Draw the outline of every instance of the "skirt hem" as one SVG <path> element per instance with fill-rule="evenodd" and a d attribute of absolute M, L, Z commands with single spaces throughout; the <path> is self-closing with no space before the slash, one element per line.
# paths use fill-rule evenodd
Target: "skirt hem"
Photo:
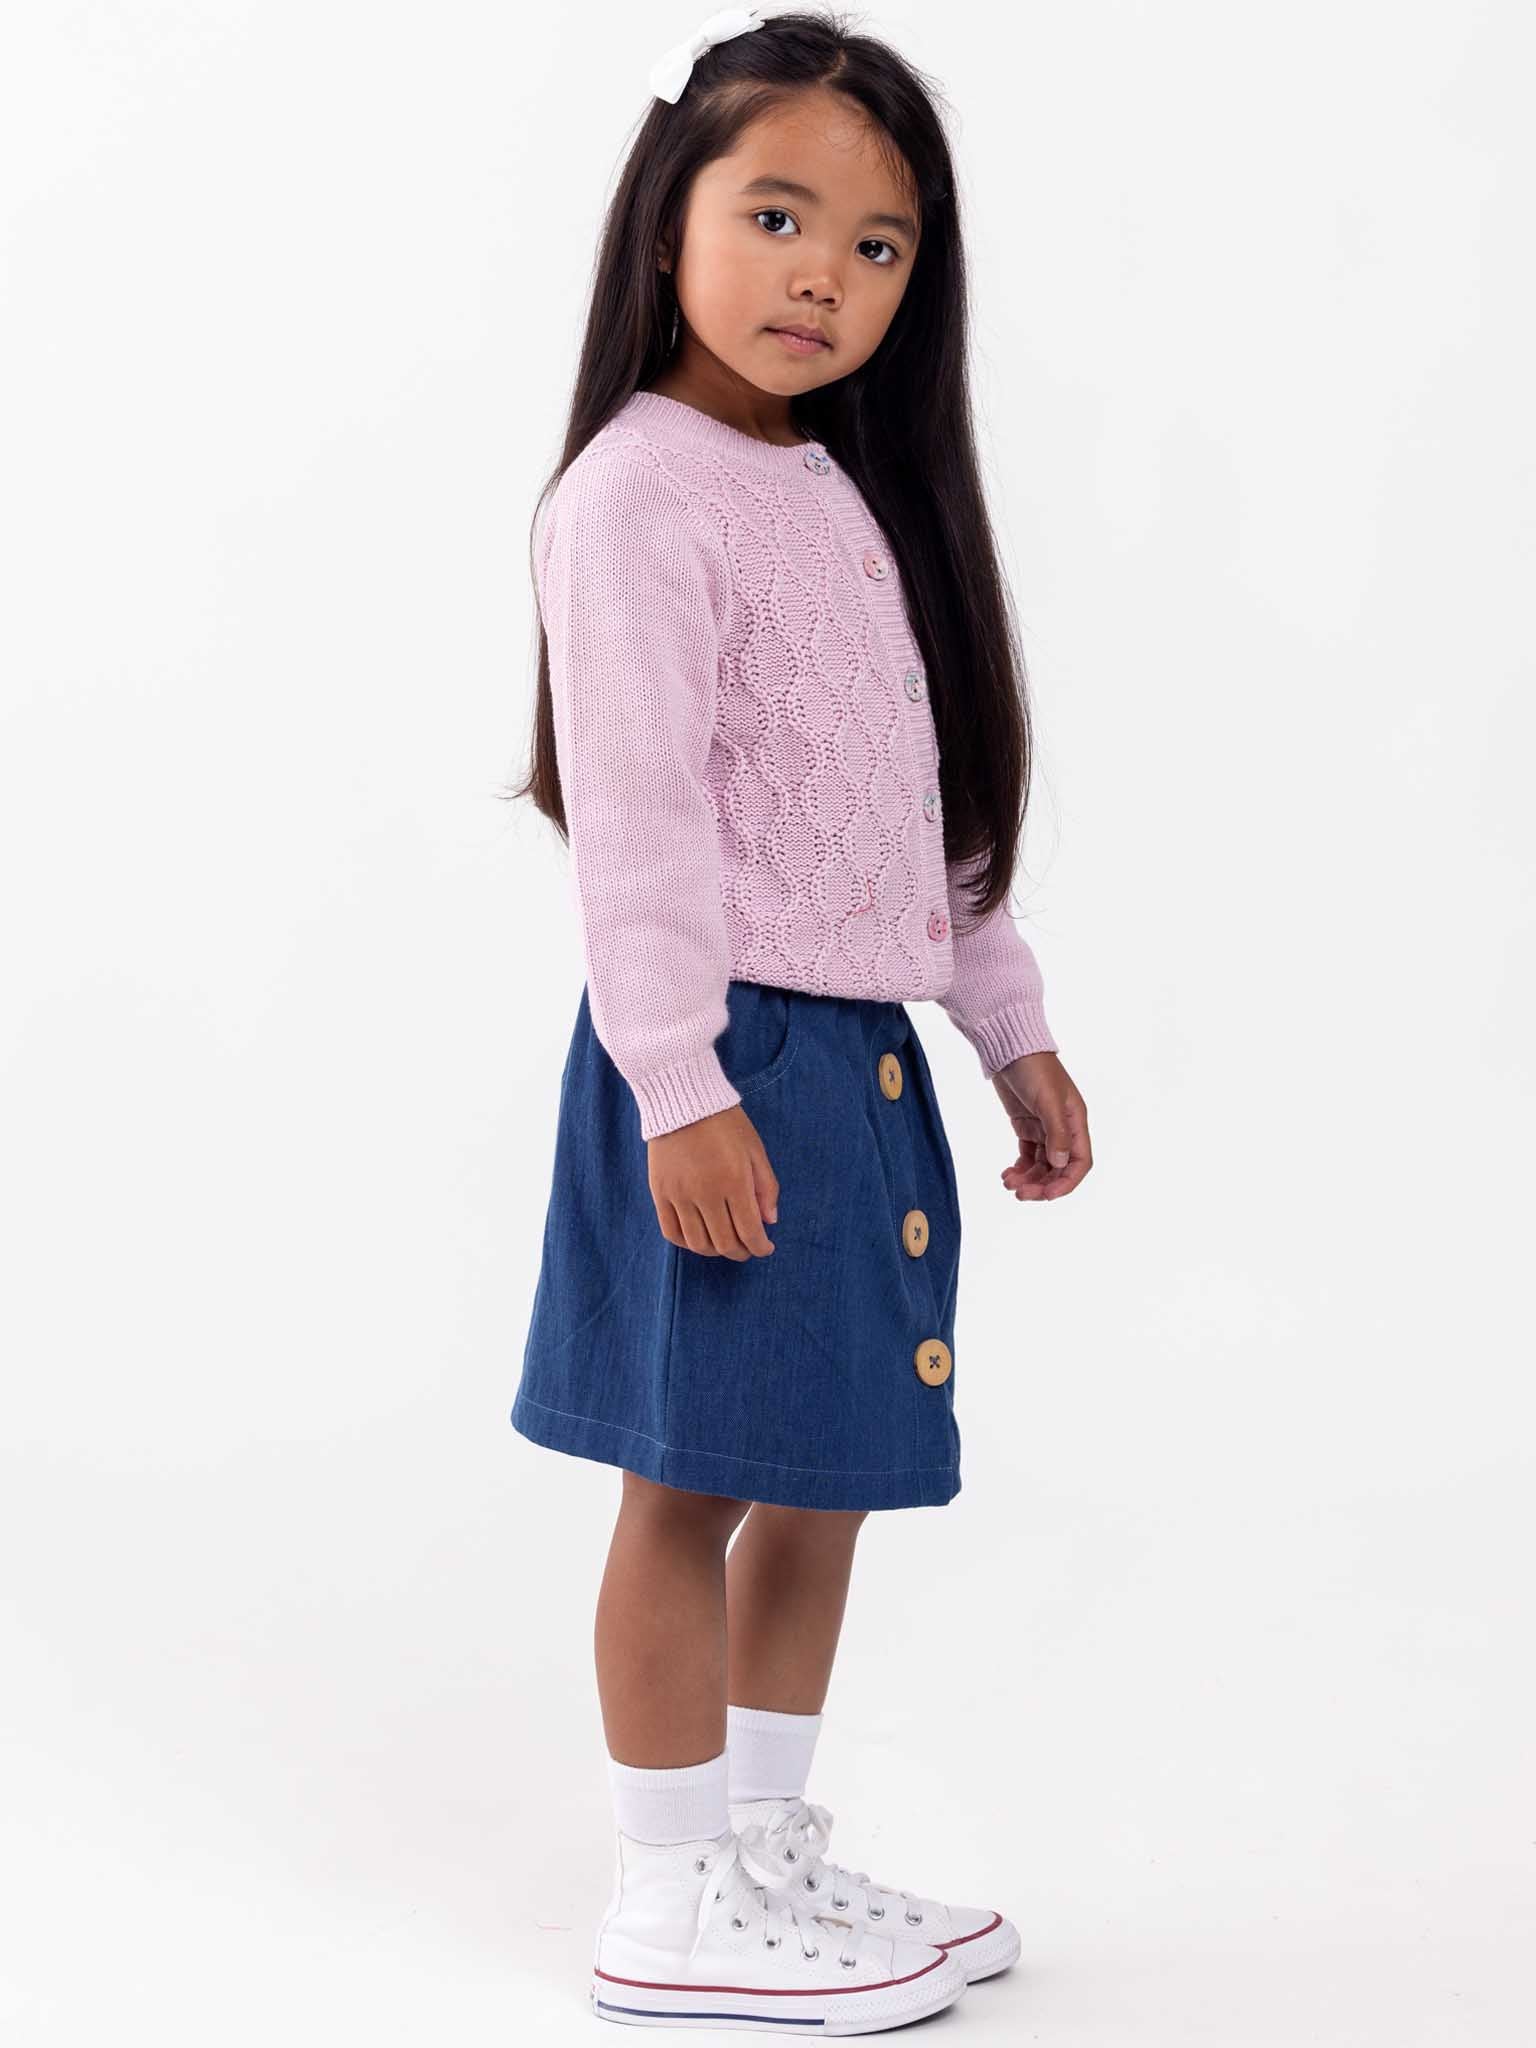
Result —
<path fill-rule="evenodd" d="M 962 1488 L 958 1466 L 940 1466 L 888 1471 L 829 1471 L 786 1467 L 668 1445 L 652 1437 L 598 1419 L 549 1408 L 519 1392 L 511 1411 L 512 1426 L 525 1438 L 544 1447 L 629 1469 L 656 1483 L 683 1490 L 779 1505 L 834 1510 L 875 1510 L 947 1505 Z"/>

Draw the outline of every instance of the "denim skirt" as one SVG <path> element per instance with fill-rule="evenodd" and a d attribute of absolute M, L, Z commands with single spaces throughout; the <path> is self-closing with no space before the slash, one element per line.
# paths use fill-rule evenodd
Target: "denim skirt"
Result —
<path fill-rule="evenodd" d="M 637 1103 L 595 1032 L 584 986 L 564 1067 L 540 1264 L 511 1419 L 522 1436 L 554 1450 L 627 1468 L 653 1481 L 688 1491 L 825 1510 L 945 1505 L 960 1489 L 953 1350 L 961 1219 L 954 1165 L 923 1047 L 902 1002 L 822 995 L 733 979 L 727 989 L 728 1024 L 714 1046 L 779 1180 L 778 1222 L 764 1225 L 775 1252 L 743 1261 L 698 1254 L 663 1237 L 651 1192 Z"/>

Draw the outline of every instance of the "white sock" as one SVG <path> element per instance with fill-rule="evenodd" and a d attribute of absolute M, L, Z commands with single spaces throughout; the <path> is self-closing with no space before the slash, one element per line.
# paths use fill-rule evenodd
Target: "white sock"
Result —
<path fill-rule="evenodd" d="M 783 1713 L 728 1705 L 728 1718 L 729 1797 L 732 1804 L 761 1800 L 804 1798 L 822 1716 Z"/>
<path fill-rule="evenodd" d="M 728 1784 L 727 1751 L 713 1759 L 688 1767 L 653 1769 L 628 1766 L 609 1756 L 608 1761 L 615 1818 L 619 1830 L 633 1839 L 653 1845 L 672 1845 L 710 1838 L 718 1840 L 731 1831 L 727 1792 Z"/>

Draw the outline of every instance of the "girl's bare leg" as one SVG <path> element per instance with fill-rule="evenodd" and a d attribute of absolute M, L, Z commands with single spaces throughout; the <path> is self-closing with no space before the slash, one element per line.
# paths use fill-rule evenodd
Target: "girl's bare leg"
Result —
<path fill-rule="evenodd" d="M 618 1762 L 645 1769 L 684 1768 L 717 1758 L 726 1746 L 726 1551 L 731 1535 L 748 1512 L 750 1502 L 683 1491 L 650 1482 L 625 1469 L 620 1507 L 598 1601 L 594 1647 L 607 1750 Z"/>
<path fill-rule="evenodd" d="M 865 1512 L 799 1509 L 754 1503 L 730 1551 L 725 1573 L 727 1622 L 727 1694 L 733 1705 L 792 1714 L 817 1714 L 823 1710 L 842 1625 L 857 1536 Z"/>

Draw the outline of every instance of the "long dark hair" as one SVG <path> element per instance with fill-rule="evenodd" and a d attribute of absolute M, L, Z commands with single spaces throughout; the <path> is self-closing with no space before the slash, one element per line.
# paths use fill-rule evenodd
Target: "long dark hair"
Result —
<path fill-rule="evenodd" d="M 849 31 L 845 15 L 796 12 L 774 16 L 699 57 L 678 103 L 653 99 L 638 128 L 603 225 L 563 450 L 540 494 L 539 507 L 572 461 L 632 394 L 662 373 L 674 346 L 679 312 L 671 276 L 655 262 L 657 248 L 680 249 L 688 192 L 699 169 L 731 151 L 748 123 L 806 88 L 829 87 L 860 105 L 918 203 L 920 232 L 913 273 L 882 343 L 861 367 L 793 402 L 794 424 L 826 446 L 860 490 L 896 556 L 911 628 L 924 657 L 939 748 L 946 859 L 982 861 L 967 899 L 974 915 L 985 915 L 1009 894 L 1028 798 L 1033 742 L 1022 649 L 984 498 L 974 439 L 969 379 L 969 314 L 956 182 L 935 88 L 886 43 Z M 568 837 L 555 750 L 547 639 L 540 621 L 531 773 L 512 796 L 527 796 Z"/>

